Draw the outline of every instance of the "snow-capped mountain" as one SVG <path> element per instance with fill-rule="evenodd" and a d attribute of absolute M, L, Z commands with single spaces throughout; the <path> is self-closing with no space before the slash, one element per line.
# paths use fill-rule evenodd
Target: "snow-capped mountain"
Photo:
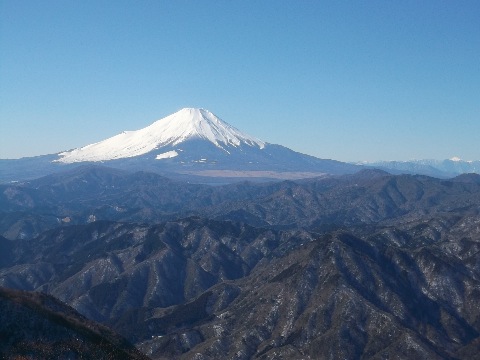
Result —
<path fill-rule="evenodd" d="M 184 108 L 177 112 L 155 122 L 149 126 L 136 131 L 127 131 L 100 142 L 69 151 L 60 153 L 60 158 L 56 161 L 65 163 L 105 161 L 139 156 L 157 150 L 156 160 L 166 159 L 178 156 L 178 150 L 160 151 L 168 147 L 181 147 L 182 143 L 194 140 L 204 140 L 210 142 L 218 148 L 227 152 L 230 147 L 250 146 L 260 149 L 265 148 L 265 143 L 260 140 L 245 134 L 223 121 L 208 110 L 193 108 Z"/>
<path fill-rule="evenodd" d="M 225 122 L 208 110 L 193 108 L 184 108 L 171 115 L 154 122 L 145 128 L 134 131 L 126 131 L 102 141 L 75 149 L 61 152 L 57 154 L 14 160 L 0 160 L 0 181 L 19 180 L 46 174 L 81 164 L 96 163 L 100 162 L 111 167 L 137 171 L 142 170 L 178 176 L 203 176 L 225 178 L 277 178 L 290 179 L 323 175 L 353 173 L 362 168 L 357 165 L 331 160 L 322 159 L 299 153 L 282 146 L 268 143 L 246 134 Z"/>
<path fill-rule="evenodd" d="M 242 132 L 221 119 L 208 110 L 195 108 L 184 108 L 173 114 L 159 120 L 140 130 L 124 132 L 100 142 L 69 151 L 62 152 L 54 162 L 65 164 L 92 162 L 102 162 L 115 167 L 141 170 L 209 176 L 258 177 L 297 177 L 316 176 L 327 173 L 340 174 L 358 171 L 358 167 L 332 160 L 324 160 L 298 153 L 279 145 L 270 144 Z"/>

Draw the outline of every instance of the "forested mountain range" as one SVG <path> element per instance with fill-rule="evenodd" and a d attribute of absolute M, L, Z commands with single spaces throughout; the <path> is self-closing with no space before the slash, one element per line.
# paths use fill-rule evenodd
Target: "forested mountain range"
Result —
<path fill-rule="evenodd" d="M 0 286 L 46 293 L 64 302 L 89 319 L 107 325 L 135 344 L 140 351 L 154 359 L 282 358 L 287 359 L 400 358 L 474 359 L 480 352 L 480 308 L 476 300 L 480 297 L 480 175 L 470 174 L 447 180 L 415 175 L 393 175 L 377 170 L 365 170 L 352 175 L 326 176 L 306 180 L 257 183 L 246 182 L 216 186 L 191 184 L 144 172 L 134 173 L 105 167 L 83 166 L 69 171 L 34 180 L 0 186 L 1 231 L 0 244 Z"/>

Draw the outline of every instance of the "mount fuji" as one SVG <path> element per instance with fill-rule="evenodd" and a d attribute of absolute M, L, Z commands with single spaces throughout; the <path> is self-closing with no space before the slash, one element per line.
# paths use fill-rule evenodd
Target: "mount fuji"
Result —
<path fill-rule="evenodd" d="M 229 155 L 232 149 L 239 150 L 246 146 L 258 149 L 265 149 L 265 143 L 241 132 L 220 119 L 208 110 L 193 108 L 185 108 L 173 114 L 155 122 L 149 126 L 136 131 L 126 131 L 103 141 L 80 148 L 60 153 L 57 162 L 68 163 L 92 161 L 104 161 L 141 156 L 147 154 L 153 154 L 157 160 L 172 158 L 178 156 L 184 146 L 193 141 L 201 141 L 208 144 L 212 144 L 218 149 Z"/>
<path fill-rule="evenodd" d="M 208 110 L 196 108 L 184 108 L 171 115 L 161 119 L 142 129 L 134 131 L 126 131 L 99 142 L 56 154 L 13 160 L 0 160 L 0 181 L 22 180 L 83 164 L 94 164 L 99 163 L 116 168 L 148 171 L 179 176 L 186 176 L 226 178 L 294 179 L 332 174 L 343 174 L 357 172 L 362 166 L 322 159 L 296 152 L 280 145 L 271 144 L 246 134 L 225 122 Z"/>

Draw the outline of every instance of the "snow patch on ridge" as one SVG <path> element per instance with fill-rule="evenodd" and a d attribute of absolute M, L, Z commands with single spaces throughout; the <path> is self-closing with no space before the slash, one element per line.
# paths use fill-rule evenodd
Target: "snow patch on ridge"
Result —
<path fill-rule="evenodd" d="M 158 160 L 162 159 L 166 159 L 175 157 L 179 155 L 177 151 L 173 150 L 171 151 L 170 151 L 157 155 L 156 158 Z"/>
<path fill-rule="evenodd" d="M 60 158 L 54 162 L 71 163 L 89 161 L 102 161 L 133 157 L 145 154 L 151 151 L 167 146 L 175 146 L 189 140 L 200 139 L 208 141 L 228 152 L 225 148 L 238 147 L 243 145 L 256 147 L 262 150 L 265 146 L 265 142 L 245 134 L 221 120 L 207 109 L 185 108 L 175 113 L 159 120 L 144 128 L 136 131 L 127 131 L 102 141 L 69 151 L 59 153 Z"/>

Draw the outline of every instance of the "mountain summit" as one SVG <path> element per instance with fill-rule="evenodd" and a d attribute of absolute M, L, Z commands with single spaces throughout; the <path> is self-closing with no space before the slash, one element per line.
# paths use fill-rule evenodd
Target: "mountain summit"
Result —
<path fill-rule="evenodd" d="M 263 149 L 265 142 L 245 134 L 225 122 L 209 111 L 204 109 L 192 108 L 184 108 L 175 113 L 157 121 L 145 128 L 135 131 L 127 131 L 102 141 L 69 151 L 58 154 L 61 158 L 55 161 L 66 163 L 84 162 L 93 161 L 105 161 L 117 159 L 135 157 L 161 148 L 178 146 L 189 140 L 205 140 L 213 144 L 218 148 L 228 152 L 227 148 L 245 145 Z M 157 154 L 157 159 L 169 158 L 177 156 L 179 152 L 171 150 Z"/>

